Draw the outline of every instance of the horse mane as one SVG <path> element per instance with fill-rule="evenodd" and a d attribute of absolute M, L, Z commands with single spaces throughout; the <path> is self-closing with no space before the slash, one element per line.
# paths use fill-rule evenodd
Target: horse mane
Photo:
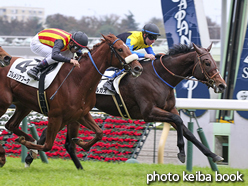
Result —
<path fill-rule="evenodd" d="M 156 54 L 155 57 L 157 59 L 159 59 L 161 56 L 166 57 L 179 54 L 187 53 L 192 51 L 196 51 L 195 50 L 192 44 L 191 45 L 181 44 L 174 44 L 172 48 L 168 49 L 170 50 L 166 52 L 168 53 L 163 54 L 161 53 Z M 147 59 L 142 59 L 143 60 L 139 61 L 143 63 L 147 61 Z"/>
<path fill-rule="evenodd" d="M 195 50 L 192 44 L 189 45 L 185 44 L 175 44 L 177 45 L 173 45 L 173 47 L 169 49 L 169 52 L 168 50 L 167 55 L 175 55 L 183 53 L 188 53 L 194 51 L 195 51 Z"/>
<path fill-rule="evenodd" d="M 91 53 L 97 49 L 95 48 L 97 48 L 102 45 L 102 44 L 107 42 L 109 43 L 113 43 L 117 38 L 115 35 L 110 33 L 110 34 L 103 36 L 105 35 L 101 35 L 105 38 L 100 40 L 102 41 L 101 42 L 94 45 L 92 49 L 90 49 L 87 47 L 86 47 L 89 52 Z M 82 53 L 82 57 L 86 58 L 90 57 L 88 55 L 88 52 L 87 52 L 83 54 Z"/>
<path fill-rule="evenodd" d="M 195 51 L 195 50 L 192 44 L 189 45 L 185 44 L 174 44 L 172 48 L 170 48 L 168 52 L 164 55 L 166 56 L 170 56 L 179 54 L 188 53 L 194 51 Z M 203 47 L 196 45 L 200 48 L 201 48 Z"/>
<path fill-rule="evenodd" d="M 107 43 L 111 43 L 110 44 L 114 42 L 117 38 L 115 35 L 110 33 L 111 34 L 109 34 L 105 36 L 103 34 L 101 35 L 105 38 L 100 40 L 102 41 L 101 42 L 94 45 L 92 49 L 91 48 L 90 52 L 104 43 L 109 42 Z"/>

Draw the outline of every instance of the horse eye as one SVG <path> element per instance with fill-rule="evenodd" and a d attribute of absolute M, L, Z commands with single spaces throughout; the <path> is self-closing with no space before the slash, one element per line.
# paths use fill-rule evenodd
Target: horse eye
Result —
<path fill-rule="evenodd" d="M 205 66 L 210 66 L 210 63 L 208 62 L 204 63 L 207 65 Z"/>
<path fill-rule="evenodd" d="M 118 49 L 119 52 L 123 52 L 123 49 L 121 48 Z"/>
<path fill-rule="evenodd" d="M 203 62 L 204 62 L 206 66 L 210 66 L 211 64 L 209 60 L 208 59 L 204 59 Z"/>

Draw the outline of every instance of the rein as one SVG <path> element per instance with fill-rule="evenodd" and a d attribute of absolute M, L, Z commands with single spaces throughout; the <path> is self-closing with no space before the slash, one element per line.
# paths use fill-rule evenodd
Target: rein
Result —
<path fill-rule="evenodd" d="M 104 75 L 100 72 L 95 63 L 90 53 L 91 52 L 88 52 L 89 58 L 90 56 L 91 61 L 98 73 L 105 77 L 109 78 L 113 78 L 114 77 Z"/>
<path fill-rule="evenodd" d="M 155 69 L 154 65 L 154 61 L 153 59 L 152 64 L 154 71 L 159 78 L 167 85 L 172 88 L 176 88 L 174 87 L 167 82 L 161 78 Z"/>
<path fill-rule="evenodd" d="M 164 56 L 163 54 L 160 58 L 160 62 L 164 69 L 167 71 L 173 76 L 184 79 L 188 80 L 197 81 L 201 82 L 205 84 L 209 87 L 210 87 L 214 84 L 214 80 L 211 78 L 214 78 L 218 73 L 219 75 L 219 71 L 217 71 L 214 75 L 210 77 L 208 73 L 207 73 L 205 68 L 202 67 L 200 58 L 205 55 L 210 53 L 209 52 L 205 53 L 201 55 L 199 55 L 197 54 L 198 61 L 194 66 L 192 72 L 192 77 L 194 73 L 195 67 L 199 64 L 202 71 L 202 72 L 207 80 L 208 81 L 204 81 L 196 79 L 186 77 L 178 75 L 177 75 L 169 70 L 162 62 L 162 57 Z M 209 72 L 213 72 L 212 71 L 217 69 L 216 65 L 214 66 L 216 67 Z M 160 79 L 162 78 L 160 77 L 159 77 Z"/>
<path fill-rule="evenodd" d="M 116 52 L 113 46 L 118 40 L 121 40 L 118 38 L 111 44 L 109 44 L 109 46 L 111 50 L 111 56 L 110 67 L 111 65 L 112 59 L 113 53 L 114 53 L 116 57 L 120 62 L 122 65 L 123 66 L 125 66 L 127 64 L 123 58 Z M 113 76 L 107 76 L 101 73 L 97 67 L 92 57 L 90 52 L 88 52 L 89 58 L 90 56 L 91 61 L 98 73 L 105 77 L 109 78 L 113 78 L 115 77 L 115 73 Z M 123 71 L 124 71 L 124 69 L 120 70 Z"/>

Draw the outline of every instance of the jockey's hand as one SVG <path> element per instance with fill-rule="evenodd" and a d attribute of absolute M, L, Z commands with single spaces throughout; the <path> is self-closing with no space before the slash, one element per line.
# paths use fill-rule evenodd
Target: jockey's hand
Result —
<path fill-rule="evenodd" d="M 155 56 L 152 54 L 145 54 L 145 58 L 149 58 L 151 60 L 155 60 Z"/>
<path fill-rule="evenodd" d="M 74 59 L 71 59 L 70 62 L 71 63 L 75 66 L 80 68 L 80 65 L 78 61 Z"/>

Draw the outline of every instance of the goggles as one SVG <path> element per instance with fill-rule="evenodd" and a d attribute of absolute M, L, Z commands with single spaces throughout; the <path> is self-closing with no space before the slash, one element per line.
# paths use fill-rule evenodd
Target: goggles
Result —
<path fill-rule="evenodd" d="M 156 40 L 157 39 L 157 35 L 153 35 L 149 34 L 146 36 L 150 39 L 148 40 Z"/>
<path fill-rule="evenodd" d="M 80 50 L 82 50 L 82 47 L 81 47 L 77 45 L 74 45 L 71 47 L 77 51 Z"/>

